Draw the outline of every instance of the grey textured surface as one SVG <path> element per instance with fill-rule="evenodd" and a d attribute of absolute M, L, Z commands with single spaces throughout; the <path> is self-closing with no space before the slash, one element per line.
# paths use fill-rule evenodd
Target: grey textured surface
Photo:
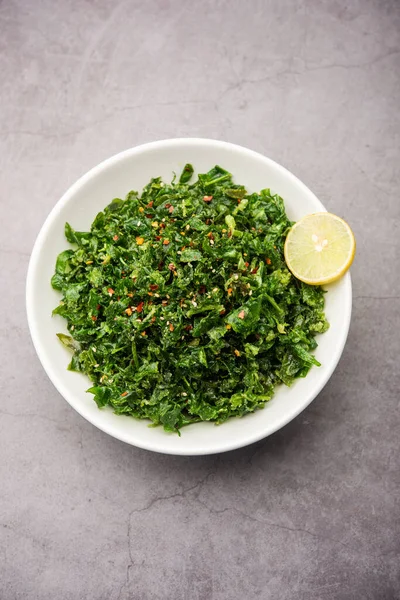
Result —
<path fill-rule="evenodd" d="M 399 272 L 400 4 L 394 0 L 205 1 L 111 2 L 107 0 L 0 0 L 0 180 L 2 219 L 0 243 L 1 281 L 0 600 L 130 600 L 391 600 L 400 598 L 399 350 L 400 276 Z M 345 217 L 355 229 L 359 250 L 353 269 L 354 311 L 350 335 L 341 363 L 325 390 L 301 416 L 274 436 L 254 446 L 225 455 L 200 458 L 175 458 L 141 451 L 106 436 L 77 415 L 55 391 L 38 362 L 29 338 L 24 307 L 24 282 L 30 251 L 42 222 L 59 197 L 84 171 L 116 152 L 139 143 L 174 136 L 216 137 L 248 146 L 283 163 L 311 187 L 330 210 Z"/>

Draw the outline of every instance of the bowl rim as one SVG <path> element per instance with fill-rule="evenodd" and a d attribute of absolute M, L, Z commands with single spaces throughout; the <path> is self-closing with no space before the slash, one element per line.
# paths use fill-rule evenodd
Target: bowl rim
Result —
<path fill-rule="evenodd" d="M 314 400 L 330 379 L 340 359 L 347 340 L 350 325 L 352 309 L 352 292 L 351 277 L 349 271 L 344 275 L 343 280 L 346 300 L 342 308 L 344 312 L 343 327 L 341 338 L 333 350 L 333 357 L 326 369 L 325 376 L 295 409 L 286 413 L 279 422 L 261 432 L 250 435 L 241 440 L 222 440 L 218 447 L 202 449 L 196 446 L 193 450 L 174 448 L 164 448 L 149 437 L 149 443 L 135 442 L 125 432 L 121 431 L 112 423 L 100 421 L 96 422 L 86 414 L 84 408 L 54 371 L 41 340 L 40 331 L 34 312 L 34 282 L 43 245 L 55 219 L 72 197 L 85 183 L 94 178 L 105 169 L 125 159 L 148 151 L 186 144 L 194 146 L 208 144 L 218 148 L 243 153 L 250 157 L 261 159 L 304 190 L 307 194 L 311 194 L 322 212 L 326 212 L 325 207 L 310 189 L 296 176 L 282 165 L 258 152 L 237 144 L 209 138 L 191 137 L 180 137 L 149 142 L 121 151 L 102 161 L 84 174 L 67 189 L 48 214 L 35 240 L 28 265 L 25 296 L 28 325 L 34 347 L 42 366 L 53 385 L 65 400 L 84 418 L 97 428 L 117 439 L 140 448 L 164 454 L 190 456 L 215 454 L 234 450 L 252 444 L 273 434 L 294 419 Z"/>

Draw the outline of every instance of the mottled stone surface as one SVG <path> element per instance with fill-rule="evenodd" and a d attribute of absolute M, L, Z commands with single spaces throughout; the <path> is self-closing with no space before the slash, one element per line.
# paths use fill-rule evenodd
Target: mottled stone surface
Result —
<path fill-rule="evenodd" d="M 248 0 L 216 1 L 0 0 L 0 177 L 1 211 L 0 262 L 1 283 L 0 518 L 0 600 L 392 600 L 400 598 L 399 352 L 400 282 L 399 270 L 400 4 L 395 0 Z M 143 142 L 175 136 L 215 137 L 251 147 L 283 163 L 311 187 L 330 210 L 345 217 L 355 229 L 359 251 L 353 268 L 354 310 L 350 335 L 342 360 L 326 388 L 304 413 L 274 436 L 249 448 L 219 456 L 184 458 L 157 455 L 125 445 L 105 435 L 77 415 L 56 392 L 41 367 L 29 339 L 24 306 L 24 286 L 29 253 L 42 222 L 61 194 L 86 170 L 113 153 Z"/>

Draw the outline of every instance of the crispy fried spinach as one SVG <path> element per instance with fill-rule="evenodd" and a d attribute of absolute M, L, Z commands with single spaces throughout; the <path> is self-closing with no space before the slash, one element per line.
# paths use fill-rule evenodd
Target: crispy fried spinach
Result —
<path fill-rule="evenodd" d="M 193 167 L 187 164 L 177 182 L 166 184 L 159 177 L 151 180 L 141 194 L 131 191 L 125 200 L 115 199 L 96 216 L 89 232 L 76 232 L 67 222 L 64 235 L 74 247 L 58 255 L 52 286 L 64 296 L 53 313 L 65 317 L 70 335 L 59 334 L 60 341 L 73 352 L 69 370 L 85 372 L 94 384 L 89 390 L 100 408 L 109 404 L 116 413 L 148 419 L 168 431 L 178 431 L 184 425 L 203 420 L 222 422 L 235 415 L 240 416 L 262 407 L 272 398 L 276 384 L 290 385 L 296 377 L 305 377 L 313 365 L 320 365 L 312 353 L 317 345 L 314 335 L 326 331 L 323 290 L 297 281 L 287 269 L 283 255 L 283 243 L 291 224 L 286 215 L 283 199 L 266 189 L 249 195 L 243 186 L 234 184 L 230 173 L 217 165 L 192 184 Z"/>

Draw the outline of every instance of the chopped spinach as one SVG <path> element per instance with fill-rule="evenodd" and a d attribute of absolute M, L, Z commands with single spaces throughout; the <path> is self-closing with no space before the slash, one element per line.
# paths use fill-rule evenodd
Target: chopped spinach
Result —
<path fill-rule="evenodd" d="M 272 398 L 275 386 L 281 383 L 289 385 L 298 377 L 305 377 L 312 365 L 320 365 L 311 352 L 316 349 L 315 335 L 327 330 L 322 289 L 305 285 L 293 277 L 286 267 L 283 255 L 284 240 L 291 224 L 286 215 L 283 200 L 266 189 L 249 195 L 243 186 L 234 184 L 230 173 L 217 165 L 192 184 L 193 167 L 188 163 L 177 182 L 166 184 L 159 178 L 153 178 L 140 195 L 132 190 L 124 200 L 115 199 L 96 216 L 89 232 L 77 232 L 67 223 L 65 227 L 66 238 L 74 247 L 58 255 L 51 286 L 64 294 L 60 304 L 53 312 L 65 318 L 70 335 L 58 334 L 59 340 L 74 353 L 68 369 L 86 373 L 93 383 L 89 390 L 99 407 L 110 405 L 116 413 L 147 419 L 169 431 L 178 431 L 184 425 L 203 420 L 221 423 L 232 416 L 240 416 L 262 407 Z"/>

